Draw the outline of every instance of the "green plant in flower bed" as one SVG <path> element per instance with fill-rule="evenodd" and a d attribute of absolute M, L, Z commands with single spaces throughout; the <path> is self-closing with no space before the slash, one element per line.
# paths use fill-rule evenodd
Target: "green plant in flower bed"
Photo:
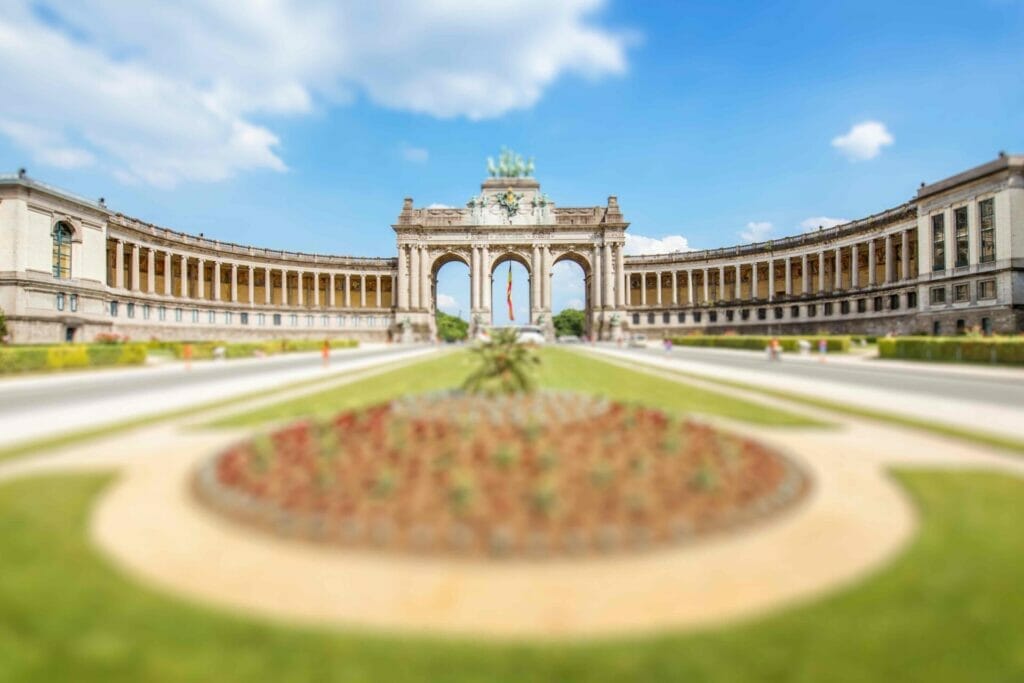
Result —
<path fill-rule="evenodd" d="M 606 539 L 623 539 L 623 543 L 664 544 L 760 517 L 796 499 L 804 488 L 803 475 L 786 460 L 755 442 L 649 408 L 612 402 L 594 396 L 542 392 L 485 399 L 462 394 L 433 394 L 343 413 L 326 422 L 302 421 L 227 450 L 200 471 L 196 484 L 201 499 L 227 514 L 267 528 L 336 543 L 374 546 L 396 551 L 484 554 L 549 554 L 615 550 Z"/>
<path fill-rule="evenodd" d="M 490 395 L 527 392 L 534 390 L 536 382 L 534 371 L 541 361 L 535 350 L 524 344 L 518 343 L 518 332 L 513 329 L 496 330 L 489 341 L 478 344 L 472 351 L 477 356 L 478 366 L 465 380 L 462 388 L 471 393 Z"/>
<path fill-rule="evenodd" d="M 80 368 L 137 365 L 145 363 L 147 356 L 146 345 L 137 343 L 101 343 L 97 344 L 68 344 L 49 346 L 12 346 L 0 348 L 0 375 L 24 372 L 54 371 Z"/>
<path fill-rule="evenodd" d="M 185 345 L 191 346 L 193 359 L 200 360 L 213 359 L 216 348 L 223 348 L 225 357 L 231 359 L 285 353 L 319 351 L 323 346 L 325 340 L 319 339 L 298 340 L 290 339 L 248 342 L 196 341 L 169 341 L 151 340 L 147 345 L 150 350 L 169 351 L 175 358 L 183 359 Z M 358 341 L 350 339 L 328 339 L 328 343 L 331 349 L 354 348 L 358 346 Z"/>
<path fill-rule="evenodd" d="M 1024 364 L 1024 339 L 1017 337 L 900 337 L 878 339 L 879 357 L 886 359 L 892 359 L 1003 364 Z"/>

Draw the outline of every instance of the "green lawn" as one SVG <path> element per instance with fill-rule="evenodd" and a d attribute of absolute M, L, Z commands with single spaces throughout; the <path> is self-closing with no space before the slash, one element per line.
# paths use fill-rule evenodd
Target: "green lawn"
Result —
<path fill-rule="evenodd" d="M 641 402 L 673 411 L 702 413 L 755 423 L 791 426 L 817 426 L 821 423 L 797 414 L 730 397 L 673 380 L 659 378 L 586 356 L 559 349 L 543 349 L 539 378 L 540 386 L 605 394 L 624 401 Z M 387 400 L 402 395 L 457 387 L 470 372 L 474 361 L 468 353 L 452 353 L 372 376 L 343 386 L 227 417 L 212 423 L 213 426 L 243 426 L 305 416 L 327 416 L 351 408 Z"/>
<path fill-rule="evenodd" d="M 366 681 L 602 681 L 845 682 L 918 681 L 933 683 L 1019 680 L 1024 669 L 1024 535 L 1019 531 L 1024 512 L 1024 480 L 989 473 L 905 471 L 897 475 L 921 508 L 922 530 L 907 552 L 887 568 L 855 587 L 775 616 L 692 635 L 673 634 L 572 645 L 508 645 L 292 628 L 192 605 L 141 587 L 111 568 L 87 541 L 86 526 L 89 507 L 110 478 L 96 475 L 68 475 L 23 479 L 0 487 L 0 681 L 77 681 Z"/>

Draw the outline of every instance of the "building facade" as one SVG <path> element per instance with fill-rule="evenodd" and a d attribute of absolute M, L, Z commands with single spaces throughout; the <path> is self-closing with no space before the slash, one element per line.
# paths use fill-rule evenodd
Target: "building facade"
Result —
<path fill-rule="evenodd" d="M 578 263 L 584 272 L 586 319 L 592 336 L 609 339 L 634 330 L 654 336 L 700 332 L 773 333 L 953 334 L 976 328 L 988 333 L 1024 332 L 1024 156 L 1001 155 L 991 162 L 918 189 L 912 201 L 844 225 L 757 244 L 650 256 L 625 256 L 626 222 L 614 196 L 598 207 L 556 207 L 527 169 L 495 169 L 463 208 L 417 208 L 406 198 L 395 225 L 397 258 L 374 258 L 296 253 L 222 242 L 154 226 L 20 174 L 0 177 L 0 301 L 13 342 L 89 341 L 101 333 L 123 334 L 138 339 L 240 339 L 297 337 L 417 340 L 433 337 L 438 270 L 456 260 L 470 268 L 472 327 L 491 323 L 493 275 L 498 264 L 511 259 L 523 264 L 530 277 L 530 321 L 551 331 L 552 267 L 563 259 Z"/>

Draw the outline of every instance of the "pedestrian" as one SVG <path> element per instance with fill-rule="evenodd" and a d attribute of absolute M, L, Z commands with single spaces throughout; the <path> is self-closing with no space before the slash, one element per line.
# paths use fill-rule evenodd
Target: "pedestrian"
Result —
<path fill-rule="evenodd" d="M 818 342 L 818 346 L 820 362 L 825 362 L 827 352 L 828 344 L 827 340 L 824 338 L 820 338 Z"/>
<path fill-rule="evenodd" d="M 322 346 L 321 352 L 323 364 L 324 367 L 328 367 L 329 363 L 330 349 L 330 344 L 329 340 L 325 339 Z"/>
<path fill-rule="evenodd" d="M 182 348 L 182 355 L 185 362 L 185 369 L 190 371 L 193 354 L 192 344 L 185 343 Z"/>
<path fill-rule="evenodd" d="M 673 346 L 672 339 L 666 336 L 663 340 L 663 345 L 665 353 L 671 353 Z"/>
<path fill-rule="evenodd" d="M 771 347 L 771 358 L 774 362 L 780 360 L 781 348 L 779 340 L 777 337 L 773 337 L 770 343 Z"/>

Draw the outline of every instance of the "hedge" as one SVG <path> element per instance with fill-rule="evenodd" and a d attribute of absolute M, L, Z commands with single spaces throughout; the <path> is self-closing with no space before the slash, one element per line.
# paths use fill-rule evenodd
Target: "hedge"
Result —
<path fill-rule="evenodd" d="M 1024 338 L 931 337 L 901 337 L 878 339 L 879 357 L 887 359 L 897 359 L 954 362 L 966 362 L 1000 364 L 1024 364 Z"/>
<path fill-rule="evenodd" d="M 321 350 L 324 340 L 296 340 L 282 339 L 257 342 L 185 341 L 151 341 L 148 345 L 150 350 L 170 351 L 177 359 L 183 358 L 185 345 L 191 346 L 193 359 L 199 360 L 214 358 L 216 348 L 223 348 L 226 359 L 247 358 L 259 355 L 273 355 L 277 354 Z M 352 348 L 358 346 L 358 341 L 349 339 L 333 339 L 328 341 L 332 349 L 343 348 Z"/>
<path fill-rule="evenodd" d="M 0 375 L 27 372 L 57 371 L 77 368 L 140 365 L 146 362 L 147 350 L 145 344 L 68 344 L 56 346 L 20 346 L 0 347 Z"/>
<path fill-rule="evenodd" d="M 846 336 L 773 336 L 737 335 L 688 335 L 671 338 L 672 344 L 680 346 L 689 346 L 754 350 L 763 351 L 774 338 L 778 340 L 783 351 L 799 351 L 799 340 L 805 340 L 811 343 L 812 350 L 817 350 L 817 343 L 819 339 L 826 339 L 828 352 L 847 352 L 851 346 L 851 338 Z"/>

